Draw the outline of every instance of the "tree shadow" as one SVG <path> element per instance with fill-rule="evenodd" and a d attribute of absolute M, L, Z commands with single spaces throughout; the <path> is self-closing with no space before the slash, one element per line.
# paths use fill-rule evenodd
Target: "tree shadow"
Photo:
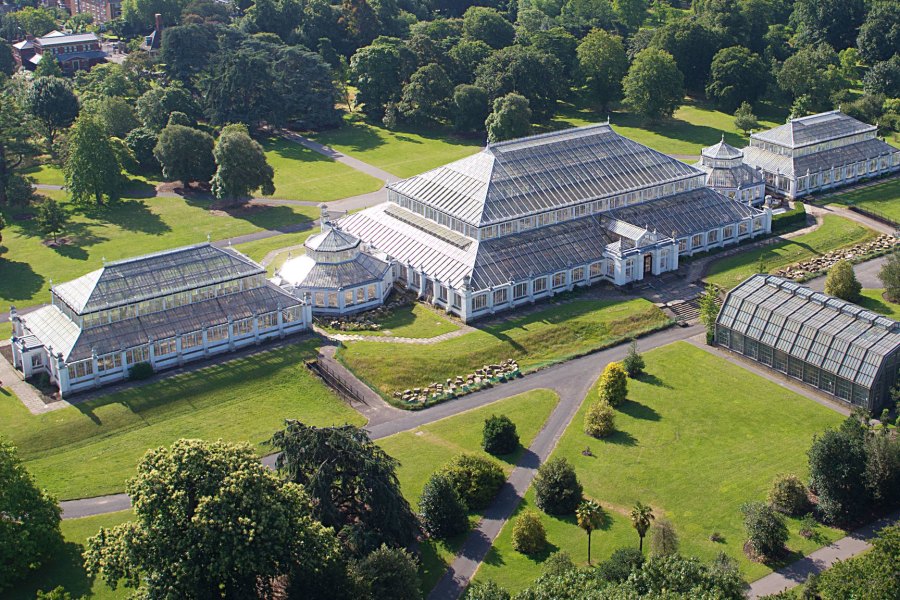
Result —
<path fill-rule="evenodd" d="M 619 411 L 632 417 L 632 418 L 651 421 L 658 421 L 662 418 L 657 411 L 651 407 L 636 401 L 628 400 L 618 408 Z"/>
<path fill-rule="evenodd" d="M 109 205 L 84 207 L 79 210 L 84 216 L 115 225 L 125 230 L 155 235 L 160 235 L 171 232 L 171 228 L 157 215 L 153 213 L 145 202 L 141 200 L 124 199 Z"/>
<path fill-rule="evenodd" d="M 88 575 L 84 567 L 82 554 L 84 546 L 71 542 L 64 542 L 59 549 L 52 554 L 52 559 L 25 579 L 17 584 L 13 590 L 7 590 L 10 596 L 3 596 L 11 600 L 34 599 L 38 590 L 49 591 L 62 585 L 73 598 L 80 598 L 90 596 L 93 582 L 93 578 Z"/>
<path fill-rule="evenodd" d="M 0 252 L 0 298 L 7 301 L 26 300 L 30 299 L 41 290 L 45 282 L 45 278 L 34 272 L 30 264 L 3 259 Z"/>
<path fill-rule="evenodd" d="M 126 183 L 123 191 L 129 198 L 142 199 L 155 197 L 157 192 L 155 185 L 143 180 L 137 179 L 130 179 Z"/>
<path fill-rule="evenodd" d="M 637 446 L 637 439 L 630 432 L 619 430 L 617 430 L 602 440 L 612 444 L 626 446 Z"/>
<path fill-rule="evenodd" d="M 671 386 L 663 382 L 660 378 L 655 375 L 648 373 L 644 372 L 636 377 L 637 380 L 647 384 L 665 388 L 666 389 L 673 389 Z"/>

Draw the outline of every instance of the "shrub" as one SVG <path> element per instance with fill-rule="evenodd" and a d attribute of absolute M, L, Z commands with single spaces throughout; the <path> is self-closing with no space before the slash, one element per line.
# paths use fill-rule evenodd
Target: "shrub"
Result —
<path fill-rule="evenodd" d="M 557 551 L 550 555 L 543 563 L 543 575 L 552 576 L 557 576 L 577 568 L 569 555 L 566 551 Z"/>
<path fill-rule="evenodd" d="M 751 502 L 742 505 L 741 510 L 744 516 L 744 525 L 748 535 L 748 543 L 755 552 L 766 558 L 773 558 L 778 556 L 783 552 L 785 544 L 788 538 L 788 531 L 782 516 L 770 506 L 761 502 Z"/>
<path fill-rule="evenodd" d="M 620 548 L 613 552 L 609 559 L 600 563 L 597 567 L 597 572 L 604 580 L 615 583 L 625 581 L 632 572 L 640 568 L 644 562 L 644 556 L 637 548 L 629 547 Z"/>
<path fill-rule="evenodd" d="M 6 191 L 7 195 L 7 201 L 10 206 L 27 206 L 35 197 L 34 189 L 31 180 L 16 173 L 12 173 L 8 178 Z"/>
<path fill-rule="evenodd" d="M 377 598 L 381 600 L 420 599 L 421 595 L 416 559 L 412 554 L 401 548 L 391 548 L 383 545 L 350 567 L 350 575 L 364 598 Z"/>
<path fill-rule="evenodd" d="M 861 556 L 845 561 L 840 561 L 821 574 L 818 580 L 817 590 L 821 598 L 866 598 L 877 599 L 896 598 L 900 583 L 900 569 L 896 568 L 900 560 L 900 525 L 896 524 L 882 529 L 872 543 L 872 549 Z"/>
<path fill-rule="evenodd" d="M 139 362 L 130 367 L 129 372 L 129 379 L 134 381 L 147 379 L 154 374 L 153 366 L 148 362 Z"/>
<path fill-rule="evenodd" d="M 596 438 L 606 437 L 614 432 L 614 411 L 610 404 L 604 400 L 597 400 L 589 407 L 584 419 L 584 430 L 586 434 Z"/>
<path fill-rule="evenodd" d="M 441 539 L 464 532 L 468 527 L 467 510 L 465 504 L 447 477 L 439 473 L 434 473 L 425 484 L 419 503 L 420 517 L 424 531 L 433 538 Z"/>
<path fill-rule="evenodd" d="M 573 514 L 582 499 L 583 488 L 579 482 L 573 467 L 566 459 L 561 457 L 552 459 L 540 466 L 534 481 L 535 497 L 538 508 L 551 515 L 560 515 Z"/>
<path fill-rule="evenodd" d="M 488 580 L 483 582 L 473 582 L 468 588 L 463 600 L 510 600 L 511 597 L 508 591 L 507 591 L 492 580 Z"/>
<path fill-rule="evenodd" d="M 900 251 L 894 251 L 888 257 L 879 272 L 878 276 L 885 288 L 885 292 L 887 299 L 893 302 L 900 302 Z"/>
<path fill-rule="evenodd" d="M 514 423 L 505 415 L 493 415 L 484 421 L 482 447 L 488 453 L 494 455 L 505 455 L 514 452 L 519 446 L 520 440 Z"/>
<path fill-rule="evenodd" d="M 667 519 L 660 519 L 651 526 L 650 535 L 650 553 L 654 556 L 667 556 L 677 554 L 679 544 L 677 534 L 673 523 Z"/>
<path fill-rule="evenodd" d="M 598 393 L 601 400 L 605 400 L 613 407 L 617 407 L 626 400 L 627 394 L 627 374 L 621 363 L 615 362 L 611 362 L 605 368 L 598 383 Z"/>
<path fill-rule="evenodd" d="M 806 224 L 806 216 L 805 205 L 799 201 L 795 201 L 792 209 L 772 217 L 772 233 L 779 233 L 801 227 Z"/>
<path fill-rule="evenodd" d="M 795 475 L 789 474 L 777 475 L 768 496 L 768 502 L 775 510 L 792 516 L 796 516 L 805 512 L 809 505 L 807 491 L 806 487 L 800 479 Z"/>
<path fill-rule="evenodd" d="M 642 356 L 637 349 L 637 344 L 636 340 L 632 340 L 626 358 L 621 362 L 629 378 L 635 378 L 643 373 L 643 369 L 645 368 L 645 362 Z"/>
<path fill-rule="evenodd" d="M 512 541 L 514 549 L 519 552 L 528 555 L 533 555 L 542 551 L 546 546 L 546 532 L 539 516 L 535 511 L 530 510 L 526 510 L 515 520 L 512 533 Z"/>
<path fill-rule="evenodd" d="M 808 452 L 810 477 L 810 486 L 818 498 L 818 506 L 827 521 L 839 524 L 854 520 L 866 509 L 869 500 L 865 482 L 866 460 L 863 436 L 851 430 L 861 425 L 854 425 L 848 418 L 839 430 L 830 429 L 815 438 Z"/>
<path fill-rule="evenodd" d="M 825 293 L 850 302 L 854 302 L 858 300 L 862 287 L 855 275 L 852 264 L 846 260 L 840 260 L 832 266 L 827 275 L 825 285 Z"/>
<path fill-rule="evenodd" d="M 446 477 L 457 493 L 470 509 L 480 509 L 486 507 L 494 498 L 505 480 L 505 475 L 500 465 L 496 461 L 472 454 L 461 454 L 456 456 L 440 470 L 441 474 Z"/>
<path fill-rule="evenodd" d="M 812 514 L 813 513 L 807 513 L 801 518 L 799 526 L 799 534 L 803 537 L 808 539 L 813 537 L 815 533 L 815 530 L 818 524 Z"/>

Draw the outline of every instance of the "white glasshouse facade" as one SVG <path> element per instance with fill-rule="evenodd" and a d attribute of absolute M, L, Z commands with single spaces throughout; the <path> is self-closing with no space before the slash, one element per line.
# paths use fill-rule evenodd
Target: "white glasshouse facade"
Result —
<path fill-rule="evenodd" d="M 900 170 L 900 151 L 877 138 L 877 126 L 861 122 L 838 111 L 833 111 L 790 120 L 787 124 L 750 135 L 750 146 L 743 149 L 745 163 L 762 171 L 765 175 L 767 191 L 790 198 L 797 198 L 816 192 L 851 184 L 862 179 L 876 177 Z"/>
<path fill-rule="evenodd" d="M 336 220 L 332 227 L 361 241 L 365 252 L 391 265 L 393 280 L 466 321 L 603 280 L 623 285 L 679 268 L 679 257 L 770 232 L 771 213 L 728 198 L 708 187 L 706 173 L 617 134 L 608 123 L 587 126 L 488 145 L 482 152 L 388 186 L 388 202 Z"/>
<path fill-rule="evenodd" d="M 700 161 L 694 166 L 707 173 L 707 185 L 729 198 L 755 206 L 761 205 L 765 199 L 765 179 L 762 171 L 744 164 L 743 159 L 743 152 L 726 143 L 723 136 L 722 140 L 717 144 L 702 149 Z"/>

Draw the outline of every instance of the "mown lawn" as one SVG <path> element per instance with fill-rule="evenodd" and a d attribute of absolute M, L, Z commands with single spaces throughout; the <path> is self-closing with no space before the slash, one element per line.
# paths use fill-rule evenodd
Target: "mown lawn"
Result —
<path fill-rule="evenodd" d="M 481 437 L 484 420 L 494 414 L 508 416 L 516 425 L 522 447 L 527 449 L 558 402 L 558 396 L 550 390 L 534 390 L 501 400 L 492 404 L 429 424 L 411 431 L 393 435 L 377 442 L 386 452 L 401 462 L 398 475 L 403 493 L 415 511 L 425 483 L 432 473 L 458 454 L 465 452 L 488 456 L 481 448 Z M 427 541 L 420 545 L 422 562 L 420 567 L 423 595 L 427 595 L 442 575 L 465 539 L 465 534 L 445 541 Z M 508 475 L 521 454 L 521 450 L 511 455 L 498 458 Z M 473 527 L 481 517 L 481 511 L 471 511 L 470 518 Z"/>
<path fill-rule="evenodd" d="M 884 182 L 860 189 L 837 194 L 828 197 L 827 202 L 846 206 L 855 206 L 882 214 L 895 221 L 900 222 L 900 178 L 894 178 Z"/>
<path fill-rule="evenodd" d="M 308 372 L 302 361 L 314 356 L 318 340 L 307 340 L 279 348 L 222 363 L 81 403 L 73 407 L 34 416 L 14 397 L 0 396 L 0 434 L 19 448 L 20 455 L 39 483 L 61 499 L 88 497 L 123 491 L 126 480 L 134 474 L 135 465 L 147 449 L 170 444 L 180 438 L 220 439 L 252 442 L 262 455 L 271 451 L 263 444 L 286 418 L 296 418 L 315 425 L 352 423 L 363 424 L 365 420 Z"/>
<path fill-rule="evenodd" d="M 234 248 L 258 262 L 262 261 L 269 252 L 285 249 L 275 254 L 267 267 L 270 277 L 280 267 L 290 254 L 297 257 L 305 252 L 302 248 L 291 250 L 287 249 L 303 244 L 309 236 L 313 235 L 319 231 L 315 228 L 300 232 L 283 234 L 251 242 L 234 245 Z"/>
<path fill-rule="evenodd" d="M 295 143 L 279 137 L 273 137 L 262 141 L 266 156 L 274 171 L 275 192 L 271 197 L 281 199 L 325 202 L 376 191 L 383 186 L 383 182 L 379 180 Z"/>
<path fill-rule="evenodd" d="M 47 185 L 65 185 L 65 177 L 62 169 L 54 164 L 40 164 L 22 170 L 22 173 L 28 177 L 33 178 L 36 183 Z"/>
<path fill-rule="evenodd" d="M 377 322 L 381 325 L 381 329 L 376 331 L 356 331 L 342 332 L 325 327 L 329 332 L 374 337 L 382 337 L 391 336 L 411 338 L 430 338 L 458 330 L 459 326 L 438 311 L 419 303 L 414 303 L 393 310 L 389 316 Z"/>
<path fill-rule="evenodd" d="M 583 433 L 583 416 L 596 394 L 593 389 L 560 441 L 553 455 L 566 457 L 574 466 L 587 496 L 599 501 L 609 515 L 608 527 L 594 534 L 592 553 L 599 561 L 621 546 L 639 542 L 627 519 L 627 513 L 637 500 L 652 506 L 657 517 L 667 517 L 676 526 L 682 553 L 710 561 L 722 550 L 739 561 L 745 579 L 754 580 L 770 572 L 769 567 L 745 559 L 742 549 L 745 538 L 739 507 L 746 501 L 764 500 L 772 480 L 778 473 L 794 473 L 805 479 L 808 475 L 806 452 L 816 434 L 841 422 L 841 415 L 684 341 L 646 352 L 647 372 L 639 381 L 629 380 L 629 400 L 616 411 L 616 434 L 605 440 L 596 440 Z M 493 578 L 514 590 L 522 589 L 539 574 L 542 557 L 535 561 L 511 550 L 511 528 L 507 524 L 478 574 L 478 579 Z M 571 519 L 557 519 L 542 515 L 553 547 L 569 552 L 577 563 L 586 561 L 586 536 Z M 798 535 L 798 520 L 788 519 L 790 533 L 788 562 L 842 536 L 844 532 L 820 526 L 818 540 L 806 540 Z M 725 537 L 721 544 L 708 539 L 714 531 Z M 593 456 L 583 456 L 584 447 L 590 447 Z"/>
<path fill-rule="evenodd" d="M 110 589 L 102 580 L 89 577 L 84 569 L 82 555 L 88 538 L 96 535 L 101 527 L 110 528 L 133 518 L 133 511 L 128 510 L 107 514 L 63 521 L 61 527 L 65 543 L 63 549 L 57 554 L 55 559 L 38 570 L 30 577 L 9 591 L 8 600 L 32 600 L 38 590 L 49 591 L 61 585 L 75 598 L 88 598 L 94 600 L 108 600 L 128 598 L 133 590 L 121 587 L 116 590 Z"/>
<path fill-rule="evenodd" d="M 60 237 L 69 238 L 70 243 L 55 248 L 47 247 L 34 219 L 26 218 L 33 210 L 0 209 L 7 223 L 0 246 L 0 304 L 25 307 L 49 301 L 50 279 L 57 283 L 69 280 L 102 267 L 103 259 L 110 261 L 185 245 L 205 242 L 208 235 L 215 240 L 311 221 L 318 213 L 316 208 L 279 206 L 236 209 L 228 214 L 208 211 L 210 202 L 168 197 L 126 198 L 108 208 L 82 210 L 67 205 L 73 220 Z M 59 200 L 66 200 L 65 192 L 43 192 Z"/>
<path fill-rule="evenodd" d="M 783 267 L 823 254 L 838 248 L 869 240 L 877 236 L 876 232 L 849 220 L 833 215 L 825 215 L 823 225 L 812 232 L 793 238 L 717 260 L 710 265 L 705 281 L 730 290 L 748 277 L 758 272 L 761 258 L 765 272 L 772 272 Z"/>
<path fill-rule="evenodd" d="M 575 105 L 565 104 L 551 123 L 549 128 L 558 128 L 584 125 L 590 123 L 605 122 L 608 115 L 614 130 L 621 135 L 664 153 L 687 156 L 695 156 L 699 159 L 701 148 L 717 143 L 724 132 L 726 142 L 740 149 L 748 144 L 748 138 L 734 126 L 734 117 L 709 105 L 686 98 L 686 103 L 677 110 L 672 118 L 650 123 L 635 115 L 623 112 L 601 113 L 586 106 L 583 100 Z M 768 119 L 760 116 L 760 128 L 768 128 L 783 124 L 784 120 L 776 115 L 767 115 Z"/>
<path fill-rule="evenodd" d="M 861 299 L 856 303 L 867 309 L 877 313 L 882 314 L 896 320 L 900 320 L 900 304 L 890 302 L 884 298 L 885 289 L 881 288 L 874 289 L 863 289 L 861 292 Z"/>
<path fill-rule="evenodd" d="M 423 386 L 459 375 L 466 375 L 486 364 L 493 364 L 508 358 L 517 359 L 522 371 L 529 371 L 617 343 L 636 335 L 668 326 L 672 321 L 650 302 L 641 299 L 626 301 L 571 300 L 521 316 L 512 316 L 498 323 L 483 326 L 478 330 L 447 341 L 424 346 L 398 344 L 387 347 L 382 343 L 361 341 L 348 343 L 339 352 L 339 358 L 349 368 L 388 399 L 394 391 Z"/>
<path fill-rule="evenodd" d="M 310 136 L 318 142 L 403 178 L 418 174 L 475 153 L 483 147 L 484 140 L 480 138 L 460 138 L 446 133 L 409 128 L 401 128 L 391 131 L 372 123 L 347 121 L 342 127 Z"/>

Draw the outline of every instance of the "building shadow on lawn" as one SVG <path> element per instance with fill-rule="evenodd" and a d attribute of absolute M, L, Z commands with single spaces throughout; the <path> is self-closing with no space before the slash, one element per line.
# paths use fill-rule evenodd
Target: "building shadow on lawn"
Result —
<path fill-rule="evenodd" d="M 23 600 L 35 598 L 37 591 L 41 590 L 47 592 L 62 585 L 73 598 L 81 598 L 90 595 L 93 582 L 93 578 L 88 575 L 84 567 L 82 554 L 84 546 L 71 542 L 65 542 L 57 552 L 53 553 L 53 557 L 50 561 L 12 589 L 8 590 L 9 596 L 3 596 L 11 600 Z"/>
<path fill-rule="evenodd" d="M 41 290 L 45 282 L 45 278 L 35 272 L 29 264 L 2 258 L 2 253 L 0 253 L 0 299 L 6 301 L 29 300 Z"/>

